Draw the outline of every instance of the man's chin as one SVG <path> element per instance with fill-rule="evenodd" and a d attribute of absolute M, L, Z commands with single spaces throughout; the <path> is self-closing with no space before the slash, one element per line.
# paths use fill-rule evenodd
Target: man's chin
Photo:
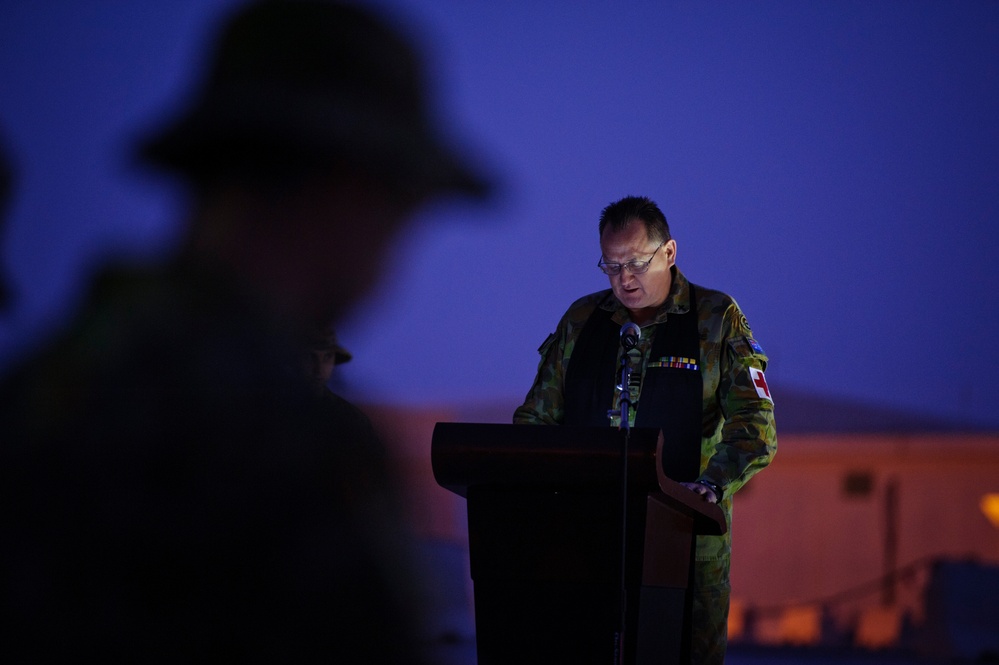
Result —
<path fill-rule="evenodd" d="M 630 309 L 642 308 L 642 302 L 641 304 L 642 296 L 637 292 L 624 292 L 616 294 L 619 300 L 623 304 Z"/>

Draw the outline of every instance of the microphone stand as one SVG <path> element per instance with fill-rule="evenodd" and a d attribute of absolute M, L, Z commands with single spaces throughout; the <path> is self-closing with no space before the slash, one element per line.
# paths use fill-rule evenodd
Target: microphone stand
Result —
<path fill-rule="evenodd" d="M 628 353 L 635 345 L 624 343 L 621 355 L 621 381 L 618 387 L 620 394 L 619 402 L 620 418 L 619 431 L 623 431 L 622 444 L 621 479 L 621 539 L 620 558 L 619 609 L 618 628 L 615 634 L 615 642 L 614 665 L 624 665 L 624 641 L 627 612 L 626 564 L 627 542 L 628 480 L 628 463 L 630 436 L 630 413 L 632 405 L 630 386 L 632 370 Z M 613 416 L 616 412 L 612 409 L 607 415 Z"/>

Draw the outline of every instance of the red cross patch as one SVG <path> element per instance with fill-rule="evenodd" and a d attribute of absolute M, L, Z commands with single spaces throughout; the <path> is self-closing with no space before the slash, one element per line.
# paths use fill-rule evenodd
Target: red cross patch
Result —
<path fill-rule="evenodd" d="M 751 366 L 749 370 L 753 385 L 759 397 L 760 397 L 774 403 L 767 383 L 763 371 Z"/>

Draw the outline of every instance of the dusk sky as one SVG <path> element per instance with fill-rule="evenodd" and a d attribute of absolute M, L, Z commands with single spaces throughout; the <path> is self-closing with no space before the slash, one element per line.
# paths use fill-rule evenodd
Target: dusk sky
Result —
<path fill-rule="evenodd" d="M 678 265 L 693 282 L 728 292 L 740 303 L 771 362 L 767 372 L 780 426 L 781 390 L 826 395 L 999 429 L 999 413 L 991 388 L 999 375 L 999 355 L 990 342 L 999 322 L 999 2 L 992 0 L 761 2 L 380 0 L 427 52 L 444 131 L 500 183 L 498 196 L 484 205 L 449 200 L 425 209 L 395 249 L 386 270 L 371 270 L 379 287 L 338 333 L 355 358 L 338 372 L 350 397 L 411 405 L 490 401 L 517 406 L 535 375 L 538 348 L 573 299 L 608 286 L 598 268 L 597 218 L 604 205 L 631 193 L 657 200 L 678 242 Z M 18 300 L 0 322 L 0 367 L 8 365 L 67 319 L 95 263 L 112 254 L 153 257 L 170 249 L 183 214 L 179 193 L 167 180 L 136 170 L 129 157 L 136 138 L 176 114 L 199 77 L 208 35 L 232 0 L 46 0 L 5 0 L 0 8 L 0 135 L 18 175 L 0 248 Z"/>

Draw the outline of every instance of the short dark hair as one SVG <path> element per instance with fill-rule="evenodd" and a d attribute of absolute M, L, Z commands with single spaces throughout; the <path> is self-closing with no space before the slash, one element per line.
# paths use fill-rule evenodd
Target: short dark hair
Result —
<path fill-rule="evenodd" d="M 663 243 L 668 242 L 671 238 L 668 222 L 656 203 L 647 197 L 627 196 L 605 207 L 601 213 L 599 223 L 599 234 L 602 235 L 606 227 L 610 226 L 614 230 L 621 230 L 634 220 L 640 220 L 645 226 L 648 237 L 652 242 Z"/>

